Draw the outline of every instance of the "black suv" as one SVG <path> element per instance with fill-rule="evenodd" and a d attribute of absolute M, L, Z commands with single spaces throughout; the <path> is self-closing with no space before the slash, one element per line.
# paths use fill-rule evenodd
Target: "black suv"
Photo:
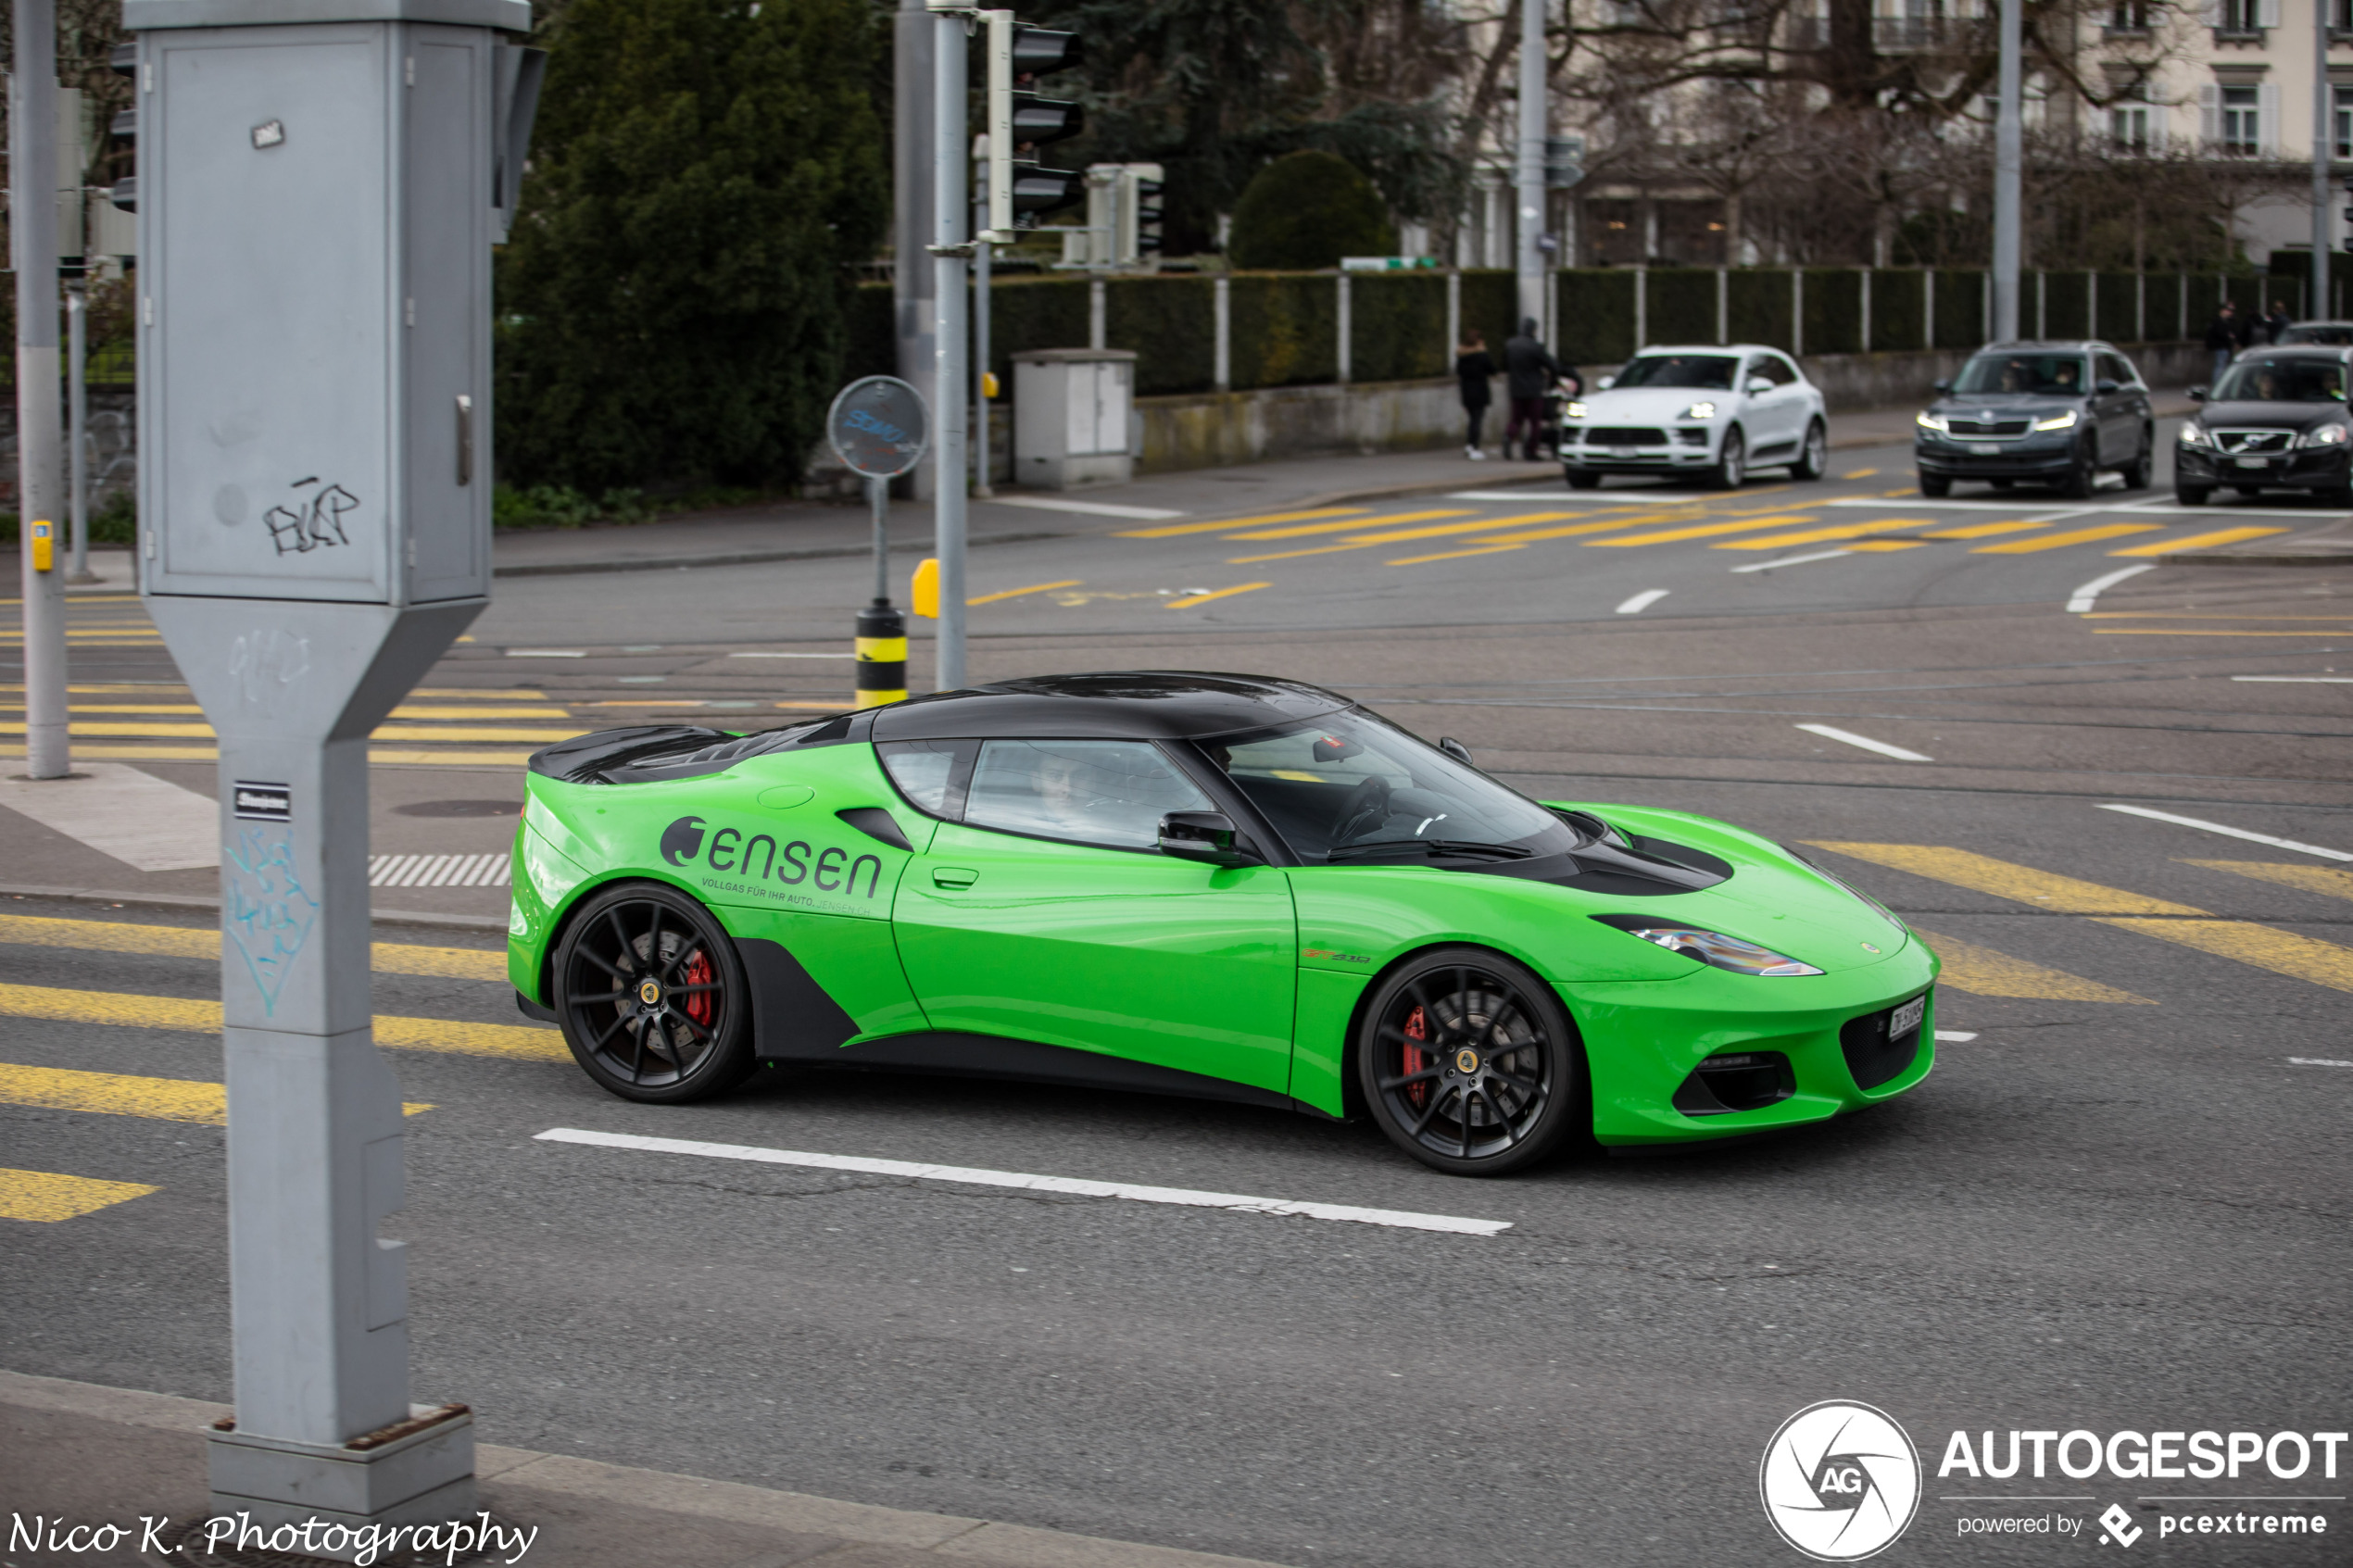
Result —
<path fill-rule="evenodd" d="M 2128 489 L 2145 488 L 2149 483 L 2154 444 L 2152 409 L 2147 387 L 2132 363 L 2112 345 L 2095 341 L 1993 344 L 1976 352 L 1955 381 L 1936 383 L 1937 401 L 1917 417 L 1915 453 L 1919 490 L 1924 496 L 1945 496 L 1956 480 L 1988 481 L 1999 491 L 2022 483 L 2054 485 L 2070 497 L 2088 496 L 2104 469 L 2120 471 Z"/>
<path fill-rule="evenodd" d="M 2311 491 L 2335 506 L 2353 506 L 2353 420 L 2347 405 L 2347 349 L 2319 345 L 2284 345 L 2246 350 L 2212 388 L 2192 387 L 2188 396 L 2205 405 L 2181 426 L 2175 450 L 2175 495 L 2184 504 L 2202 504 L 2220 486 L 2230 485 L 2247 496 L 2268 487 Z"/>

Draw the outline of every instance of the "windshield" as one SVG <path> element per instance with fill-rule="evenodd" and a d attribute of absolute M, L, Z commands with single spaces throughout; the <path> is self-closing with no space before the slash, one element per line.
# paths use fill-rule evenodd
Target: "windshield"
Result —
<path fill-rule="evenodd" d="M 1432 844 L 1518 846 L 1524 852 L 1552 854 L 1574 848 L 1579 836 L 1554 813 L 1385 721 L 1357 710 L 1202 746 L 1306 861 L 1394 859 Z"/>
<path fill-rule="evenodd" d="M 2338 323 L 2309 323 L 2289 327 L 2279 341 L 2284 344 L 2311 344 L 2338 346 L 2353 346 L 2353 324 Z"/>
<path fill-rule="evenodd" d="M 2081 396 L 2088 383 L 2084 358 L 2076 354 L 1989 353 L 1976 356 L 1968 363 L 1955 387 L 1956 393 Z"/>
<path fill-rule="evenodd" d="M 2211 395 L 2218 401 L 2271 401 L 2303 403 L 2344 403 L 2342 370 L 2335 360 L 2314 358 L 2245 358 L 2233 365 Z"/>
<path fill-rule="evenodd" d="M 1640 387 L 1687 388 L 1730 390 L 1739 362 L 1736 357 L 1707 355 L 1650 355 L 1634 358 L 1625 365 L 1613 383 L 1613 389 Z"/>

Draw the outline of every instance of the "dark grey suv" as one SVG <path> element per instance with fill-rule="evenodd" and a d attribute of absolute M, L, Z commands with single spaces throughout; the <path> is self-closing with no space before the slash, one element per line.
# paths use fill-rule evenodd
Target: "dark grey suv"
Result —
<path fill-rule="evenodd" d="M 2020 483 L 2053 485 L 2069 496 L 2088 496 L 2101 470 L 2120 471 L 2128 489 L 2145 488 L 2149 483 L 2154 443 L 2152 408 L 2147 387 L 2130 360 L 2112 345 L 2095 340 L 1994 344 L 1975 353 L 1956 380 L 1937 383 L 1938 400 L 1917 417 L 1915 457 L 1921 495 L 1945 496 L 1956 481 L 1984 481 L 2002 491 Z"/>

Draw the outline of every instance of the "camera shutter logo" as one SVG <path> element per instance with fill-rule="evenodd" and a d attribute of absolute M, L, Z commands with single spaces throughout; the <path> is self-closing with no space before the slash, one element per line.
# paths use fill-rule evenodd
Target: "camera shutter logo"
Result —
<path fill-rule="evenodd" d="M 1903 1429 L 1887 1414 L 1868 1405 L 1832 1400 L 1806 1407 L 1784 1422 L 1767 1446 L 1759 1472 L 1760 1495 L 1768 1518 L 1787 1544 L 1816 1561 L 1844 1562 L 1871 1557 L 1899 1538 L 1914 1518 L 1920 1498 L 1922 1475 L 1917 1450 Z"/>

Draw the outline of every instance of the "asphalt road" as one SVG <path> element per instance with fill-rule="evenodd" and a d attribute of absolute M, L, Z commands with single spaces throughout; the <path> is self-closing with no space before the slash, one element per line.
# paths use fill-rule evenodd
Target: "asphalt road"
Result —
<path fill-rule="evenodd" d="M 1868 1400 L 1903 1422 L 1930 1466 L 1919 1518 L 1887 1562 L 2042 1563 L 2098 1538 L 1961 1537 L 1962 1518 L 2130 1511 L 2170 1562 L 2341 1562 L 2345 1475 L 2221 1482 L 1939 1480 L 1935 1465 L 1952 1431 L 2347 1430 L 2353 886 L 2347 861 L 2102 808 L 2120 804 L 2353 853 L 2353 591 L 2345 571 L 2156 567 L 2068 609 L 2078 589 L 2196 536 L 2315 521 L 2302 504 L 2266 498 L 2182 514 L 2153 492 L 2070 504 L 2023 493 L 1923 505 L 1898 450 L 1843 454 L 1823 484 L 1422 498 L 1287 522 L 1071 519 L 1067 535 L 975 554 L 974 674 L 1136 666 L 1256 670 L 1343 688 L 1543 797 L 1667 804 L 1816 844 L 1945 951 L 1938 1068 L 1918 1091 L 1866 1115 L 1790 1137 L 1649 1159 L 1583 1158 L 1504 1182 L 1447 1179 L 1396 1155 L 1373 1129 L 1194 1102 L 884 1077 L 762 1077 L 724 1102 L 669 1110 L 615 1101 L 552 1054 L 399 1050 L 409 1123 L 416 1396 L 472 1402 L 486 1439 L 725 1479 L 1307 1564 L 1793 1562 L 1758 1507 L 1757 1459 L 1782 1420 L 1818 1399 Z M 17 1370 L 213 1398 L 229 1397 L 219 1128 L 192 1122 L 3 1103 L 8 1164 L 158 1188 L 66 1223 L 7 1225 L 0 1347 Z M 864 568 L 825 562 L 514 583 L 428 682 L 450 702 L 754 721 L 837 700 L 849 671 L 832 651 Z M 560 1126 L 1508 1220 L 1499 1236 L 1460 1236 L 719 1161 L 535 1140 Z M 168 1028 L 38 1017 L 4 995 L 0 1062 L 176 1080 L 216 1074 L 209 1039 Z M 217 972 L 195 959 L 28 943 L 0 928 L 0 982 L 185 998 L 217 994 Z M 519 797 L 510 763 L 440 761 L 379 768 L 380 829 L 496 847 L 505 819 L 395 815 L 393 806 Z M 2328 1539 L 2158 1538 L 2166 1497 L 2320 1496 L 2333 1524 Z M 381 974 L 380 1014 L 518 1023 L 497 982 Z M 0 816 L 0 835 L 62 876 L 107 885 L 81 847 Z M 158 914 L 0 900 L 0 916 L 171 923 Z M 497 911 L 496 888 L 399 889 L 405 903 Z M 170 676 L 128 633 L 114 674 L 127 684 Z M 496 939 L 406 931 L 386 939 L 491 949 Z M 199 759 L 135 764 L 207 789 Z M 1994 1505 L 1948 1497 L 2025 1492 L 2071 1500 Z M 1799 727 L 1811 723 L 1915 755 L 1910 761 Z"/>

